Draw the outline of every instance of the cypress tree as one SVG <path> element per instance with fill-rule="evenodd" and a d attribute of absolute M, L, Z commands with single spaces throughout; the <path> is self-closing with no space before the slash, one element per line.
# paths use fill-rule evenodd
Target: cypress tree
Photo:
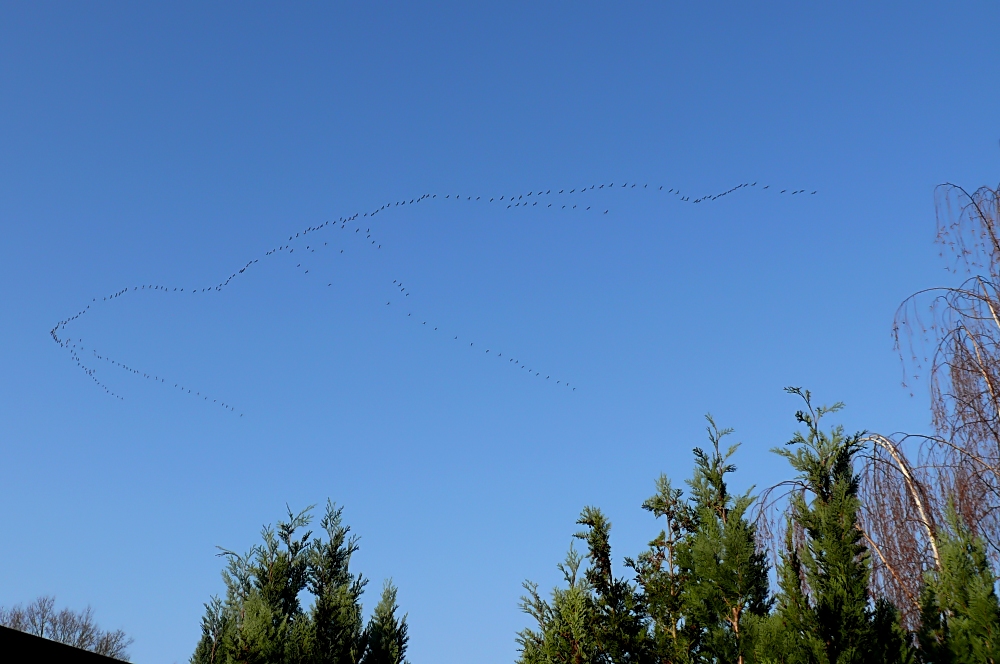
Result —
<path fill-rule="evenodd" d="M 315 540 L 311 548 L 308 588 L 315 598 L 312 609 L 313 639 L 311 646 L 313 661 L 319 664 L 357 663 L 365 651 L 362 611 L 360 599 L 367 582 L 360 574 L 356 575 L 349 570 L 351 557 L 358 549 L 357 539 L 349 534 L 350 528 L 342 523 L 342 509 L 329 502 L 321 526 L 327 536 L 326 540 Z"/>
<path fill-rule="evenodd" d="M 593 633 L 597 648 L 596 662 L 622 664 L 651 661 L 652 654 L 651 649 L 652 643 L 647 630 L 647 617 L 642 596 L 636 592 L 636 587 L 624 578 L 615 578 L 613 574 L 610 541 L 611 523 L 598 508 L 587 506 L 576 523 L 587 528 L 575 536 L 587 542 L 590 565 L 584 575 L 594 594 Z"/>
<path fill-rule="evenodd" d="M 952 533 L 942 533 L 939 540 L 941 569 L 927 572 L 922 598 L 922 626 L 918 633 L 922 661 L 931 664 L 963 664 L 1000 662 L 1000 607 L 994 585 L 995 580 L 986 555 L 985 542 L 970 531 L 953 509 L 948 516 Z"/>
<path fill-rule="evenodd" d="M 539 627 L 520 632 L 521 664 L 642 662 L 735 664 L 766 663 L 851 664 L 865 662 L 912 663 L 915 654 L 892 603 L 869 595 L 870 559 L 859 524 L 858 479 L 853 469 L 854 457 L 864 448 L 861 434 L 846 436 L 840 426 L 826 433 L 819 428 L 820 418 L 842 406 L 812 409 L 809 393 L 792 388 L 807 404 L 795 416 L 807 428 L 780 451 L 798 473 L 789 507 L 784 549 L 776 574 L 780 593 L 770 598 L 766 555 L 758 547 L 756 526 L 749 514 L 755 500 L 751 491 L 737 495 L 730 493 L 726 477 L 736 469 L 731 460 L 738 446 L 723 449 L 722 441 L 731 430 L 719 430 L 709 416 L 709 450 L 695 448 L 695 469 L 688 499 L 661 474 L 656 492 L 642 507 L 667 523 L 638 559 L 625 561 L 635 572 L 635 584 L 612 574 L 610 522 L 598 508 L 586 507 L 577 522 L 587 528 L 576 536 L 586 541 L 589 564 L 582 583 L 578 578 L 580 558 L 573 551 L 562 567 L 569 588 L 554 590 L 551 603 L 541 599 L 534 584 L 526 583 L 529 594 L 522 599 L 522 609 L 534 617 Z M 996 597 L 985 590 L 988 579 L 978 562 L 983 585 L 961 606 L 996 606 Z M 981 642 L 992 648 L 992 635 L 1000 632 L 989 620 L 969 621 Z M 936 599 L 927 606 L 953 606 L 954 600 Z M 1000 615 L 971 609 L 968 615 Z M 956 610 L 935 608 L 941 616 Z"/>
<path fill-rule="evenodd" d="M 206 607 L 202 636 L 191 661 L 198 664 L 233 661 L 249 663 L 298 662 L 302 660 L 300 639 L 291 637 L 300 635 L 308 626 L 308 619 L 301 609 L 298 598 L 306 583 L 309 532 L 298 538 L 294 533 L 309 524 L 308 509 L 298 514 L 288 513 L 288 520 L 279 522 L 277 530 L 266 526 L 262 531 L 263 544 L 254 545 L 245 556 L 223 549 L 221 555 L 229 559 L 223 575 L 226 587 L 226 598 L 224 602 L 215 597 Z"/>
<path fill-rule="evenodd" d="M 731 433 L 731 429 L 719 430 L 708 415 L 711 451 L 707 453 L 699 447 L 695 449 L 695 473 L 689 483 L 692 495 L 693 529 L 680 548 L 680 567 L 685 573 L 684 613 L 686 622 L 697 631 L 697 661 L 743 663 L 754 651 L 754 628 L 770 611 L 768 565 L 764 553 L 757 548 L 756 526 L 747 519 L 747 512 L 754 501 L 749 492 L 735 497 L 727 490 L 726 475 L 737 469 L 729 461 L 739 445 L 730 446 L 724 453 L 719 449 L 722 438 Z"/>
<path fill-rule="evenodd" d="M 405 664 L 404 657 L 408 641 L 408 629 L 405 615 L 401 618 L 397 617 L 398 606 L 396 601 L 397 590 L 390 580 L 385 582 L 380 600 L 376 606 L 370 622 L 366 630 L 366 639 L 367 648 L 361 664 Z"/>
<path fill-rule="evenodd" d="M 725 477 L 736 469 L 729 461 L 738 446 L 722 451 L 719 443 L 729 430 L 719 430 L 709 416 L 710 451 L 694 449 L 696 464 L 689 501 L 662 474 L 657 483 L 657 493 L 642 504 L 644 509 L 665 520 L 665 527 L 636 560 L 625 558 L 626 565 L 635 571 L 635 583 L 613 575 L 610 539 L 611 524 L 599 508 L 586 507 L 577 522 L 587 528 L 575 536 L 585 541 L 590 565 L 579 580 L 580 556 L 572 549 L 561 567 L 568 587 L 554 589 L 551 603 L 540 598 L 536 585 L 526 581 L 521 606 L 537 622 L 537 629 L 525 629 L 518 635 L 522 664 L 565 662 L 627 663 L 632 662 L 724 662 L 741 663 L 752 660 L 758 623 L 769 613 L 767 557 L 757 548 L 755 527 L 746 516 L 754 500 L 749 494 L 731 495 Z"/>
<path fill-rule="evenodd" d="M 664 528 L 649 544 L 649 549 L 639 555 L 636 560 L 626 559 L 626 564 L 634 569 L 649 619 L 653 649 L 658 661 L 676 663 L 691 661 L 700 630 L 698 626 L 685 612 L 685 590 L 690 574 L 681 565 L 681 550 L 694 527 L 694 512 L 682 498 L 682 490 L 673 488 L 668 477 L 661 474 L 656 483 L 656 493 L 644 502 L 642 507 L 664 522 Z"/>
<path fill-rule="evenodd" d="M 342 510 L 329 501 L 320 523 L 324 536 L 311 538 L 312 532 L 296 535 L 310 523 L 311 507 L 298 514 L 288 513 L 288 520 L 279 522 L 277 528 L 265 527 L 262 531 L 263 544 L 254 545 L 244 556 L 224 549 L 221 554 L 229 560 L 223 575 L 226 586 L 226 599 L 214 598 L 207 604 L 202 623 L 202 635 L 191 658 L 192 664 L 252 663 L 256 664 L 402 664 L 408 640 L 406 618 L 396 619 L 396 589 L 390 584 L 384 588 L 382 598 L 366 628 L 363 622 L 361 599 L 367 580 L 350 570 L 351 556 L 358 550 L 357 540 L 342 521 Z M 306 590 L 314 596 L 311 607 L 305 611 L 299 600 Z"/>
<path fill-rule="evenodd" d="M 611 524 L 598 508 L 585 507 L 577 523 L 587 528 L 574 536 L 587 542 L 589 565 L 580 579 L 581 556 L 571 547 L 565 563 L 559 566 L 564 575 L 568 588 L 554 590 L 551 604 L 541 598 L 534 583 L 524 582 L 529 595 L 522 597 L 521 608 L 535 619 L 538 630 L 526 629 L 518 634 L 522 664 L 588 663 L 599 664 L 625 664 L 653 662 L 652 640 L 649 635 L 647 617 L 641 596 L 628 580 L 613 576 L 609 536 Z"/>
<path fill-rule="evenodd" d="M 796 420 L 807 427 L 805 433 L 797 432 L 787 446 L 774 450 L 786 458 L 798 473 L 796 480 L 801 490 L 792 495 L 784 551 L 778 577 L 780 590 L 777 601 L 777 616 L 784 634 L 779 641 L 780 652 L 771 653 L 781 661 L 826 664 L 849 664 L 873 661 L 892 662 L 905 660 L 908 650 L 893 607 L 884 601 L 869 602 L 870 559 L 859 525 L 858 478 L 853 469 L 854 456 L 863 449 L 862 434 L 845 435 L 842 427 L 836 427 L 828 433 L 819 428 L 820 418 L 841 408 L 843 404 L 813 409 L 809 392 L 789 387 L 788 392 L 801 396 L 806 407 L 796 413 Z"/>
<path fill-rule="evenodd" d="M 537 590 L 537 585 L 529 581 L 523 582 L 528 595 L 521 597 L 521 609 L 535 620 L 538 629 L 524 629 L 516 636 L 521 653 L 518 664 L 588 664 L 598 661 L 598 649 L 594 636 L 594 603 L 591 588 L 579 573 L 582 557 L 571 545 L 565 561 L 557 566 L 564 576 L 567 588 L 554 588 L 551 602 L 542 599 Z"/>
<path fill-rule="evenodd" d="M 229 622 L 232 616 L 218 596 L 211 599 L 205 606 L 206 612 L 202 619 L 202 635 L 190 660 L 192 664 L 213 664 L 218 661 L 222 661 L 221 653 L 223 653 L 223 640 L 229 632 L 230 627 Z"/>

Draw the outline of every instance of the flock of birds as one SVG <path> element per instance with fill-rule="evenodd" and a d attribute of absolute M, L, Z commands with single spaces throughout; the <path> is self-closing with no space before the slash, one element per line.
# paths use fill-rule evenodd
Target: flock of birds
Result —
<path fill-rule="evenodd" d="M 265 252 L 261 258 L 251 260 L 217 284 L 192 288 L 145 284 L 126 287 L 92 302 L 74 314 L 58 322 L 50 331 L 50 335 L 59 346 L 67 351 L 71 360 L 101 389 L 118 400 L 125 399 L 97 377 L 97 370 L 88 364 L 91 359 L 99 361 L 138 377 L 176 389 L 185 394 L 216 405 L 242 417 L 243 413 L 231 404 L 160 376 L 146 372 L 105 355 L 92 348 L 88 357 L 80 354 L 85 351 L 82 339 L 65 336 L 70 324 L 99 306 L 136 293 L 189 294 L 199 295 L 222 292 L 231 282 L 263 260 L 281 254 L 307 256 L 296 261 L 295 268 L 305 275 L 311 274 L 313 253 L 330 249 L 330 235 L 317 238 L 319 232 L 331 230 L 345 231 L 374 251 L 382 249 L 367 221 L 385 212 L 430 201 L 452 201 L 482 204 L 503 209 L 551 209 L 600 214 L 607 214 L 610 209 L 603 209 L 581 195 L 590 192 L 624 189 L 665 194 L 676 201 L 697 204 L 714 201 L 741 191 L 768 191 L 780 195 L 797 195 L 807 193 L 804 189 L 775 189 L 767 185 L 758 187 L 756 182 L 740 184 L 720 193 L 691 197 L 675 189 L 632 182 L 594 184 L 577 188 L 550 189 L 490 197 L 452 194 L 426 194 L 413 198 L 392 201 L 373 209 L 308 227 L 288 237 L 287 241 Z M 468 349 L 479 351 L 535 378 L 575 392 L 576 388 L 561 377 L 552 382 L 552 374 L 534 368 L 521 360 L 494 348 L 476 347 L 475 341 L 469 341 Z M 413 314 L 413 307 L 407 304 L 410 292 L 398 278 L 391 282 L 402 300 L 388 300 L 385 305 L 405 310 L 407 319 L 464 345 L 464 340 Z"/>

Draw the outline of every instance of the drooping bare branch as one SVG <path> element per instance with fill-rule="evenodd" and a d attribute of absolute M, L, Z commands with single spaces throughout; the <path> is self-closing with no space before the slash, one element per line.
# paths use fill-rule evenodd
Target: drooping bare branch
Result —
<path fill-rule="evenodd" d="M 950 505 L 965 524 L 985 541 L 994 570 L 1000 569 L 1000 188 L 983 187 L 971 192 L 950 183 L 937 187 L 935 199 L 938 223 L 937 241 L 952 259 L 948 271 L 967 275 L 961 284 L 919 291 L 899 305 L 892 330 L 904 367 L 904 382 L 924 376 L 930 389 L 933 436 L 869 436 L 874 446 L 862 474 L 866 534 L 877 552 L 874 583 L 897 603 L 908 622 L 917 619 L 905 609 L 927 570 L 941 567 L 936 541 Z"/>

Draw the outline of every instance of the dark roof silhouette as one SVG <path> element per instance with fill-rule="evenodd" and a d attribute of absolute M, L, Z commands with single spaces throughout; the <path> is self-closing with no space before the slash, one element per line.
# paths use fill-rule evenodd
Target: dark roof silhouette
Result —
<path fill-rule="evenodd" d="M 6 652 L 15 661 L 57 662 L 69 664 L 110 664 L 122 661 L 30 634 L 9 628 L 0 626 L 0 652 Z M 20 656 L 16 655 L 20 651 Z"/>

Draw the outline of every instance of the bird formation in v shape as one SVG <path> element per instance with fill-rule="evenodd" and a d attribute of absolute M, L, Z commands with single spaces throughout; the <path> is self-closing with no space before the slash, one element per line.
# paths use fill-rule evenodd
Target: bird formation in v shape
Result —
<path fill-rule="evenodd" d="M 599 206 L 596 197 L 583 195 L 603 190 L 652 193 L 683 203 L 700 204 L 713 201 L 737 193 L 754 191 L 789 196 L 808 193 L 803 189 L 782 189 L 753 182 L 742 183 L 720 193 L 698 196 L 686 195 L 676 188 L 632 182 L 608 182 L 573 188 L 535 190 L 511 195 L 477 196 L 454 194 L 424 194 L 416 197 L 391 201 L 373 209 L 308 227 L 289 236 L 287 240 L 249 261 L 217 284 L 193 288 L 146 284 L 127 286 L 109 295 L 92 298 L 92 302 L 74 314 L 58 322 L 49 332 L 53 340 L 68 353 L 69 358 L 101 389 L 115 399 L 124 400 L 124 396 L 113 390 L 98 377 L 97 366 L 114 367 L 138 378 L 157 383 L 206 403 L 212 404 L 240 417 L 244 415 L 235 405 L 155 373 L 145 371 L 111 357 L 93 348 L 87 354 L 83 339 L 69 337 L 69 326 L 76 320 L 101 306 L 127 296 L 160 294 L 205 296 L 223 292 L 230 283 L 264 260 L 280 254 L 303 256 L 294 265 L 304 275 L 310 275 L 312 254 L 327 251 L 343 254 L 344 250 L 329 246 L 334 235 L 326 231 L 345 231 L 350 239 L 376 251 L 382 248 L 368 222 L 377 216 L 409 206 L 430 203 L 473 203 L 511 211 L 539 209 L 596 215 L 609 213 L 609 209 Z M 397 297 L 386 301 L 385 306 L 397 308 L 408 319 L 458 345 L 513 368 L 527 377 L 551 384 L 556 388 L 574 392 L 577 386 L 499 348 L 484 346 L 445 331 L 414 312 L 407 299 L 411 293 L 400 278 L 391 280 Z"/>

